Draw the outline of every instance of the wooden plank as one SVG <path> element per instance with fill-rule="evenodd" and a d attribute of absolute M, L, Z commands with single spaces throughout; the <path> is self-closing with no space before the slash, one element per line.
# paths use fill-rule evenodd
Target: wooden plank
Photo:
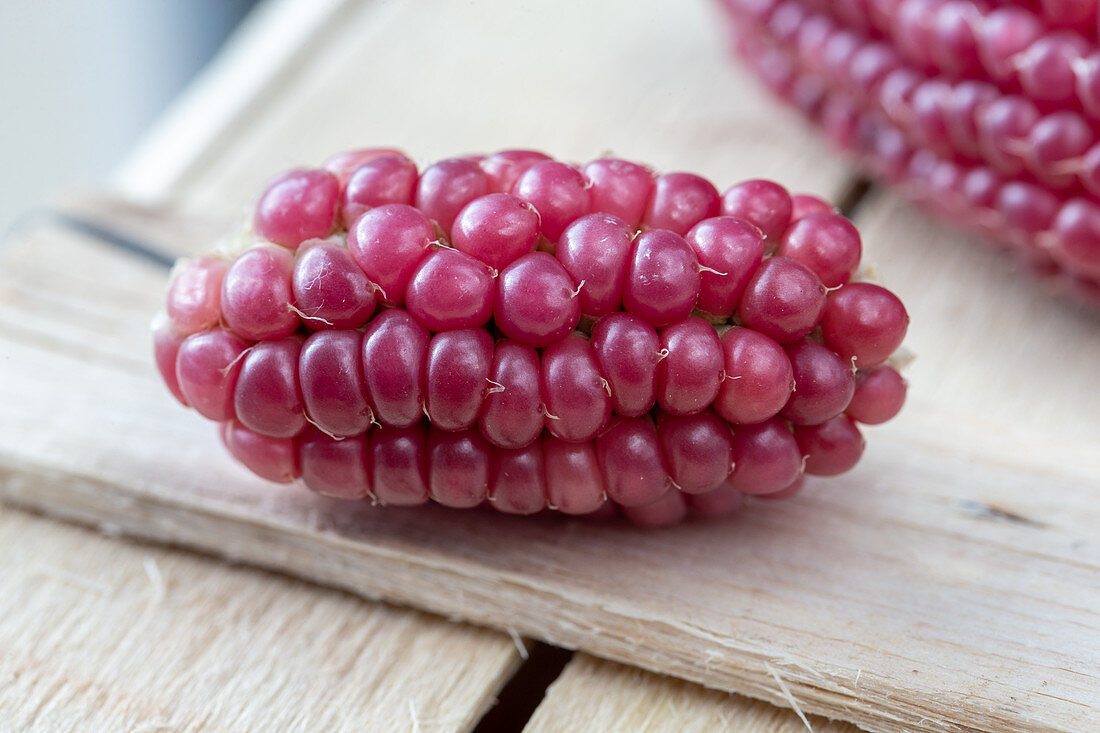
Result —
<path fill-rule="evenodd" d="M 1066 462 L 1067 432 L 1029 433 L 1027 446 L 985 438 L 982 415 L 941 415 L 931 381 L 915 380 L 913 405 L 905 418 L 874 431 L 864 464 L 842 480 L 812 482 L 797 501 L 755 506 L 739 518 L 652 531 L 545 519 L 515 519 L 441 509 L 383 510 L 320 499 L 294 487 L 271 487 L 249 476 L 224 456 L 209 425 L 170 402 L 149 364 L 146 324 L 160 298 L 163 274 L 58 232 L 40 231 L 8 247 L 0 267 L 0 398 L 8 413 L 0 431 L 0 492 L 11 503 L 308 577 L 364 595 L 413 605 L 785 705 L 791 697 L 806 711 L 876 729 L 1083 730 L 1099 725 L 1100 603 L 1096 457 L 1083 453 Z M 1052 357 L 1096 360 L 1096 336 L 1082 324 Z M 1038 390 L 1019 390 L 1002 396 L 1025 415 L 1048 397 Z M 1082 424 L 1074 411 L 1093 409 L 1087 395 L 1056 405 L 1069 426 Z M 970 338 L 964 329 L 940 329 L 933 348 L 951 350 L 953 337 Z"/>
<path fill-rule="evenodd" d="M 15 511 L 0 509 L 0 654 L 0 728 L 7 730 L 114 730 L 121 731 L 186 730 L 469 731 L 520 661 L 515 645 L 503 634 L 448 622 L 425 614 L 366 602 L 345 593 L 172 550 L 114 540 Z"/>
<path fill-rule="evenodd" d="M 661 733 L 668 730 L 683 733 L 705 733 L 735 730 L 741 733 L 803 733 L 808 729 L 817 733 L 858 733 L 851 724 L 832 722 L 816 716 L 801 717 L 794 712 L 741 696 L 710 689 L 578 653 L 548 690 L 545 698 L 525 728 L 525 733 L 569 733 L 582 730 L 600 731 L 604 733 Z"/>
<path fill-rule="evenodd" d="M 138 199 L 174 197 L 205 216 L 223 212 L 238 213 L 270 176 L 290 166 L 316 164 L 339 149 L 396 144 L 421 161 L 506 147 L 536 147 L 568 159 L 589 159 L 610 151 L 664 168 L 694 170 L 713 177 L 720 186 L 758 175 L 787 179 L 796 188 L 836 196 L 848 182 L 850 169 L 827 151 L 789 112 L 777 110 L 754 80 L 729 62 L 715 7 L 706 2 L 641 4 L 623 0 L 595 3 L 579 0 L 534 4 L 484 0 L 479 2 L 346 0 L 331 5 L 333 16 L 306 45 L 280 31 L 305 3 L 282 2 L 266 10 L 268 32 L 249 34 L 246 43 L 235 43 L 232 63 L 216 63 L 122 167 L 125 192 Z M 208 117 L 227 107 L 241 112 L 232 122 L 210 128 Z M 196 164 L 183 171 L 172 163 L 181 147 Z"/>

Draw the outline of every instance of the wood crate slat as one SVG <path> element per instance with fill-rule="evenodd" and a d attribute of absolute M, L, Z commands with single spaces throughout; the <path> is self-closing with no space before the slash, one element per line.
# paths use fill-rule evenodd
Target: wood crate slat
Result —
<path fill-rule="evenodd" d="M 563 158 L 590 159 L 610 151 L 664 168 L 693 170 L 713 177 L 720 186 L 758 175 L 780 178 L 801 189 L 836 197 L 850 179 L 850 170 L 798 124 L 791 113 L 776 109 L 752 79 L 731 64 L 717 22 L 719 9 L 706 2 L 641 4 L 623 0 L 595 3 L 579 0 L 536 4 L 483 0 L 479 2 L 343 0 L 307 44 L 287 41 L 285 33 L 250 34 L 233 54 L 234 64 L 219 63 L 164 120 L 160 130 L 121 167 L 127 194 L 139 198 L 172 196 L 205 215 L 238 211 L 274 173 L 295 165 L 315 165 L 338 149 L 395 144 L 422 162 L 455 155 L 513 147 L 536 147 Z M 281 27 L 312 3 L 280 2 L 266 14 L 267 26 Z M 241 123 L 209 129 L 208 110 L 244 107 Z M 164 181 L 181 146 L 202 164 Z M 266 63 L 269 82 L 246 85 L 237 76 L 254 77 Z"/>
<path fill-rule="evenodd" d="M 739 733 L 805 733 L 808 723 L 816 733 L 859 733 L 851 724 L 831 722 L 816 716 L 809 716 L 804 722 L 796 713 L 738 695 L 705 688 L 675 679 L 595 658 L 585 654 L 577 654 L 548 690 L 545 698 L 525 728 L 523 733 L 570 733 L 581 730 L 600 731 L 604 733 L 662 733 L 669 730 L 684 733 L 706 733 L 735 730 Z"/>
<path fill-rule="evenodd" d="M 1061 433 L 1032 435 L 1026 453 L 1013 444 L 965 443 L 965 425 L 941 426 L 922 383 L 914 383 L 915 402 L 905 418 L 875 431 L 864 464 L 842 480 L 812 481 L 799 501 L 757 506 L 733 521 L 692 524 L 659 531 L 443 510 L 381 510 L 320 499 L 298 489 L 273 487 L 249 476 L 224 456 L 209 425 L 170 402 L 148 363 L 145 323 L 159 302 L 163 273 L 58 231 L 40 231 L 9 247 L 0 268 L 0 400 L 8 410 L 0 431 L 0 492 L 12 503 L 293 573 L 332 585 L 590 651 L 594 654 L 786 705 L 778 674 L 803 710 L 881 730 L 940 728 L 1071 730 L 1095 727 L 1100 701 L 1100 639 L 1096 483 L 1087 461 L 1060 461 Z M 49 305 L 83 298 L 104 314 L 133 314 L 110 332 L 87 330 L 78 310 Z M 19 294 L 26 282 L 40 289 L 32 310 Z M 1034 392 L 1005 395 L 1026 412 Z M 113 281 L 111 287 L 81 290 L 80 282 Z"/>
<path fill-rule="evenodd" d="M 0 658 L 0 728 L 7 730 L 207 730 L 446 731 L 470 731 L 520 662 L 513 642 L 504 634 L 452 623 L 418 612 L 369 603 L 343 593 L 177 551 L 116 541 L 8 509 L 0 513 Z"/>

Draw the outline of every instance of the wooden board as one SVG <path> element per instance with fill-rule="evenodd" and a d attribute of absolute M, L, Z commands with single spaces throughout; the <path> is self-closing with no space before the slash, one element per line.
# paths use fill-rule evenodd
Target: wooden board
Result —
<path fill-rule="evenodd" d="M 129 198 L 174 202 L 204 215 L 236 216 L 271 176 L 293 165 L 314 165 L 337 150 L 380 145 L 403 147 L 418 161 L 510 147 L 534 147 L 568 159 L 587 160 L 611 152 L 662 167 L 697 171 L 727 184 L 749 177 L 796 177 L 798 189 L 836 196 L 848 183 L 850 169 L 795 123 L 793 115 L 775 107 L 752 79 L 729 62 L 717 8 L 706 2 L 635 3 L 628 0 L 517 3 L 495 0 L 455 3 L 444 0 L 342 1 L 323 4 L 283 0 L 255 20 L 120 169 L 116 182 Z M 287 26 L 312 28 L 313 34 L 288 33 Z"/>
<path fill-rule="evenodd" d="M 583 730 L 600 731 L 604 733 L 662 733 L 666 731 L 681 733 L 706 733 L 735 730 L 739 733 L 803 733 L 808 729 L 817 733 L 857 733 L 857 729 L 849 724 L 831 722 L 816 716 L 805 716 L 755 700 L 699 686 L 578 653 L 549 689 L 543 702 L 535 712 L 524 733 L 570 733 Z"/>
<path fill-rule="evenodd" d="M 360 599 L 314 585 L 153 546 L 130 544 L 7 509 L 0 514 L 0 657 L 0 730 L 185 731 L 198 730 L 455 731 L 471 730 L 520 661 L 516 647 L 507 636 Z"/>
<path fill-rule="evenodd" d="M 221 452 L 211 427 L 167 399 L 148 361 L 146 322 L 158 299 L 164 273 L 58 231 L 40 230 L 9 246 L 0 265 L 0 337 L 4 352 L 0 396 L 9 414 L 0 430 L 0 492 L 12 503 L 301 575 L 370 597 L 405 603 L 748 695 L 881 730 L 940 728 L 1081 730 L 1097 722 L 1100 658 L 1096 475 L 1087 456 L 1072 464 L 1056 461 L 1065 435 L 1032 436 L 1026 452 L 990 441 L 963 442 L 965 423 L 948 431 L 918 382 L 909 416 L 874 432 L 864 464 L 843 480 L 813 481 L 799 501 L 756 506 L 733 521 L 697 523 L 659 531 L 443 510 L 379 510 L 320 499 L 295 488 L 270 487 L 232 464 Z M 1028 411 L 1034 391 L 1015 395 L 1020 412 Z M 1091 343 L 1083 322 L 1075 346 Z M 1089 402 L 1061 405 L 1073 425 L 1072 411 Z"/>
<path fill-rule="evenodd" d="M 633 152 L 670 165 L 703 165 L 699 158 L 724 159 L 742 175 L 776 174 L 799 156 L 821 157 L 822 147 L 810 139 L 789 134 L 790 120 L 760 114 L 763 96 L 727 66 L 719 38 L 708 35 L 709 9 L 701 4 L 678 11 L 669 6 L 641 11 L 629 4 L 609 5 L 601 16 L 581 3 L 518 9 L 485 4 L 473 10 L 492 14 L 498 21 L 486 27 L 475 16 L 435 3 L 380 4 L 342 1 L 321 4 L 296 0 L 268 0 L 254 12 L 203 76 L 181 98 L 115 177 L 133 198 L 161 203 L 153 211 L 117 200 L 65 198 L 64 210 L 84 221 L 125 220 L 128 238 L 153 242 L 163 253 L 203 249 L 239 214 L 256 183 L 276 168 L 374 139 L 400 140 L 419 156 L 509 144 L 540 145 L 585 156 L 612 146 L 624 154 Z M 417 53 L 405 42 L 424 26 L 439 34 L 452 31 L 474 40 L 523 24 L 534 30 L 513 44 L 523 51 L 509 60 L 510 72 L 488 77 L 469 65 L 485 62 L 456 51 L 450 62 L 451 76 L 443 75 L 430 54 Z M 563 83 L 555 70 L 563 66 L 559 49 L 528 41 L 545 27 L 558 30 L 566 42 L 601 46 L 600 95 Z M 464 82 L 477 78 L 481 106 L 497 111 L 469 126 L 437 125 L 438 115 L 423 117 L 425 97 L 437 100 L 437 109 L 461 107 Z M 393 92 L 402 68 L 385 62 L 394 53 L 407 55 L 406 64 L 422 63 L 421 97 Z M 803 187 L 831 195 L 840 189 L 846 175 L 844 166 L 831 161 L 803 180 Z M 38 553 L 46 564 L 62 564 L 68 559 L 63 528 L 42 527 Z M 303 92 L 339 115 L 328 115 L 340 140 L 329 140 L 317 133 L 316 116 L 295 100 Z M 683 98 L 661 94 L 657 103 L 636 96 L 639 65 L 645 74 L 641 82 L 659 91 L 671 82 L 688 91 Z M 42 700 L 78 720 L 86 706 L 74 697 L 52 703 Z M 106 610 L 86 607 L 86 624 L 112 626 Z M 10 633 L 34 638 L 38 628 L 9 620 Z M 569 73 L 588 73 L 583 56 L 565 57 Z M 700 114 L 699 100 L 718 99 L 722 115 Z M 752 138 L 752 145 L 726 141 L 729 125 Z M 393 115 L 381 122 L 376 99 L 386 94 Z M 586 140 L 579 130 L 586 116 L 602 128 Z M 430 138 L 405 134 L 412 120 L 430 130 Z M 677 68 L 664 65 L 672 56 L 650 52 L 653 47 L 676 51 Z M 361 93 L 349 93 L 344 77 L 351 68 Z M 615 31 L 576 21 L 582 14 L 585 20 L 610 21 Z M 656 118 L 667 133 L 655 139 L 647 133 Z M 124 673 L 116 664 L 102 669 L 101 679 Z M 262 146 L 250 144 L 261 128 L 271 139 Z M 686 160 L 685 151 L 705 141 L 705 146 Z M 381 709 L 367 704 L 363 715 L 381 715 Z M 171 216 L 183 207 L 198 216 Z M 19 513 L 9 513 L 11 522 L 27 521 Z M 110 337 L 114 323 L 96 333 Z M 174 618 L 187 636 L 186 619 Z M 504 108 L 516 113 L 508 119 L 498 114 Z M 29 485 L 32 492 L 50 478 Z M 382 70 L 389 78 L 371 81 Z M 567 114 L 574 126 L 561 126 Z M 542 113 L 553 106 L 557 115 Z"/>
<path fill-rule="evenodd" d="M 1083 730 L 1097 727 L 1098 622 L 1097 395 L 1089 367 L 1100 362 L 1097 327 L 1019 285 L 1000 263 L 881 198 L 859 217 L 884 278 L 907 297 L 913 312 L 913 400 L 901 421 L 872 431 L 870 455 L 850 479 L 814 483 L 796 503 L 761 508 L 735 521 L 656 532 L 430 512 L 355 511 L 261 485 L 224 459 L 209 428 L 169 403 L 148 367 L 145 325 L 159 298 L 162 274 L 71 235 L 40 229 L 0 255 L 0 492 L 7 500 L 119 531 L 177 542 L 345 587 L 592 651 L 597 654 L 880 729 Z M 401 144 L 420 159 L 510 145 L 535 146 L 578 159 L 611 150 L 668 167 L 702 170 L 720 183 L 761 174 L 834 197 L 851 183 L 850 171 L 727 63 L 707 3 L 554 3 L 335 2 L 323 4 L 281 0 L 268 5 L 121 172 L 127 191 L 167 206 L 146 216 L 140 238 L 184 231 L 163 250 L 201 249 L 273 171 L 316 160 L 343 146 Z M 211 218 L 215 226 L 163 216 L 179 209 Z M 675 695 L 678 683 L 652 677 L 653 695 Z M 611 689 L 612 704 L 630 705 L 630 686 Z M 65 544 L 42 540 L 52 558 Z"/>

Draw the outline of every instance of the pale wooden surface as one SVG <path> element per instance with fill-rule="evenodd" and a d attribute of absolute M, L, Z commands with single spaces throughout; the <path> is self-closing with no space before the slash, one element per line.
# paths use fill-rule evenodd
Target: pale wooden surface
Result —
<path fill-rule="evenodd" d="M 520 3 L 492 0 L 456 3 L 445 0 L 339 0 L 323 4 L 330 17 L 316 18 L 320 4 L 282 0 L 266 18 L 267 30 L 258 23 L 231 50 L 233 64 L 218 64 L 120 169 L 118 183 L 131 198 L 172 200 L 202 213 L 238 215 L 269 177 L 290 166 L 315 164 L 339 149 L 381 145 L 401 147 L 419 161 L 510 147 L 535 147 L 567 159 L 587 160 L 610 151 L 666 169 L 686 169 L 713 176 L 720 184 L 758 176 L 797 179 L 797 189 L 836 196 L 848 182 L 848 168 L 795 124 L 793 115 L 776 107 L 750 77 L 733 67 L 726 50 L 718 8 L 707 1 L 639 3 L 621 0 Z M 305 43 L 282 32 L 287 20 L 301 15 L 324 34 Z M 206 109 L 241 110 L 212 127 Z M 201 165 L 176 166 L 179 147 Z M 266 76 L 254 69 L 266 60 Z"/>
<path fill-rule="evenodd" d="M 802 709 L 888 731 L 915 727 L 1080 730 L 1096 723 L 1100 656 L 1096 483 L 1086 456 L 1071 466 L 1051 461 L 1065 435 L 1034 435 L 1025 452 L 1015 443 L 960 443 L 967 425 L 932 433 L 937 417 L 920 381 L 907 417 L 873 432 L 865 462 L 844 480 L 812 482 L 800 500 L 756 507 L 733 521 L 697 523 L 656 532 L 583 523 L 517 519 L 444 510 L 382 510 L 319 499 L 298 489 L 267 486 L 224 457 L 210 425 L 167 400 L 149 364 L 145 315 L 155 309 L 164 274 L 73 237 L 43 230 L 9 246 L 0 269 L 0 329 L 8 355 L 0 392 L 10 418 L 0 430 L 0 467 L 7 501 L 300 574 L 359 593 L 415 605 L 786 705 L 792 696 Z M 1035 391 L 1006 395 L 1025 414 L 1029 406 Z M 1074 412 L 1088 402 L 1058 404 L 1072 425 Z M 55 262 L 71 262 L 78 272 L 58 271 Z M 1078 346 L 1090 340 L 1083 321 Z"/>
<path fill-rule="evenodd" d="M 805 733 L 808 724 L 817 733 L 858 733 L 851 724 L 831 722 L 812 715 L 803 720 L 789 710 L 782 710 L 766 703 L 672 679 L 578 653 L 548 690 L 545 698 L 525 728 L 525 733 L 573 733 L 577 731 L 600 731 L 604 733 L 711 733 L 715 731 L 735 731 L 739 733 Z"/>
<path fill-rule="evenodd" d="M 801 500 L 724 523 L 650 533 L 432 512 L 348 512 L 255 483 L 222 456 L 208 427 L 168 403 L 147 365 L 145 319 L 159 297 L 150 272 L 108 253 L 87 257 L 87 243 L 38 233 L 0 264 L 0 278 L 44 256 L 71 256 L 88 271 L 21 270 L 0 285 L 0 395 L 13 418 L 0 427 L 0 484 L 9 499 L 118 529 L 178 540 L 354 589 L 513 629 L 787 705 L 777 674 L 800 706 L 885 730 L 953 727 L 1080 730 L 1097 727 L 1098 622 L 1097 393 L 1087 366 L 1100 363 L 1096 325 L 1032 295 L 998 263 L 883 199 L 864 209 L 860 220 L 885 279 L 907 296 L 914 316 L 913 404 L 896 424 L 872 430 L 869 456 L 849 480 L 812 485 Z M 322 36 L 301 35 L 287 50 L 257 22 L 242 61 L 223 66 L 161 130 L 174 129 L 129 162 L 123 179 L 139 191 L 220 221 L 237 216 L 262 179 L 286 165 L 313 162 L 337 148 L 395 142 L 421 158 L 510 145 L 530 145 L 580 159 L 610 149 L 667 167 L 702 170 L 721 184 L 750 175 L 772 175 L 799 189 L 837 195 L 849 182 L 848 170 L 727 64 L 705 3 L 666 3 L 639 10 L 629 3 L 547 5 L 341 2 L 303 21 Z M 283 0 L 266 23 L 284 29 L 303 4 Z M 83 297 L 95 272 L 115 283 L 106 299 Z M 237 111 L 197 127 L 203 109 L 231 103 Z M 236 69 L 266 55 L 272 66 L 243 79 Z M 599 65 L 562 51 L 579 42 L 600 58 Z M 427 41 L 452 35 L 470 40 L 468 47 Z M 507 65 L 475 51 L 500 48 Z M 205 465 L 205 477 L 168 477 Z M 45 422 L 39 402 L 58 406 Z"/>
<path fill-rule="evenodd" d="M 0 731 L 292 730 L 426 732 L 470 730 L 519 662 L 518 650 L 507 636 L 380 604 L 371 604 L 337 591 L 180 552 L 119 541 L 10 510 L 0 513 L 0 648 Z"/>

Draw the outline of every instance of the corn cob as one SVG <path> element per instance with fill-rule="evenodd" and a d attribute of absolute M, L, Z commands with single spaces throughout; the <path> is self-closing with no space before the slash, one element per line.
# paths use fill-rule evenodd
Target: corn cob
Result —
<path fill-rule="evenodd" d="M 401 506 L 433 501 L 458 509 L 488 504 L 503 513 L 529 514 L 551 509 L 567 514 L 603 516 L 618 511 L 642 525 L 732 512 L 746 495 L 784 495 L 800 487 L 803 472 L 830 476 L 853 467 L 864 447 L 857 422 L 880 423 L 894 416 L 904 400 L 905 383 L 886 362 L 903 339 L 909 319 L 900 301 L 886 289 L 857 279 L 862 242 L 854 226 L 817 197 L 792 197 L 777 183 L 751 180 L 720 192 L 694 173 L 656 174 L 645 166 L 607 158 L 577 168 L 529 150 L 442 160 L 421 171 L 404 154 L 388 149 L 341 153 L 321 168 L 293 170 L 276 178 L 260 197 L 251 223 L 219 251 L 179 263 L 170 282 L 166 307 L 154 330 L 155 362 L 178 401 L 217 423 L 231 455 L 264 479 L 302 482 L 319 494 Z"/>

